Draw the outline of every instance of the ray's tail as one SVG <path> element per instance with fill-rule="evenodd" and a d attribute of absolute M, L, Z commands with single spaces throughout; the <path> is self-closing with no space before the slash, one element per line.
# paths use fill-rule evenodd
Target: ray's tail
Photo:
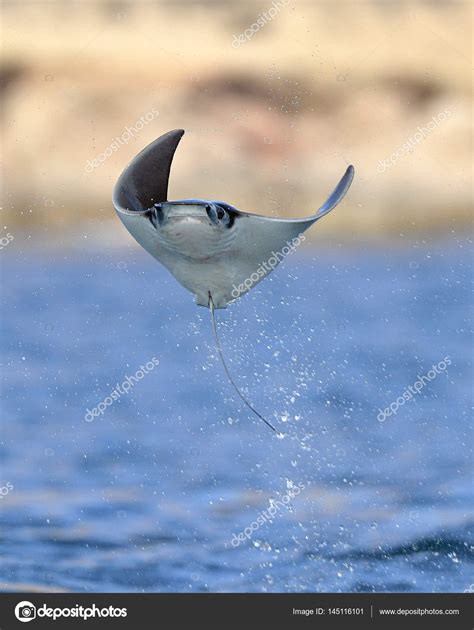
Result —
<path fill-rule="evenodd" d="M 249 409 L 272 430 L 276 431 L 275 427 L 260 414 L 245 397 L 244 395 L 234 381 L 224 358 L 218 334 L 215 316 L 214 304 L 211 295 L 209 295 L 209 302 L 211 315 L 212 325 L 216 343 L 216 347 L 228 379 L 238 395 Z"/>

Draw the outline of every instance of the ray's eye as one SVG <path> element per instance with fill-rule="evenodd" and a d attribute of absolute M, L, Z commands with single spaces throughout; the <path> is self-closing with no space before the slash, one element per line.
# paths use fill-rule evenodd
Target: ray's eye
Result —
<path fill-rule="evenodd" d="M 227 227 L 229 220 L 229 216 L 225 209 L 216 204 L 206 204 L 206 211 L 209 218 L 216 226 Z"/>
<path fill-rule="evenodd" d="M 206 207 L 206 212 L 208 216 L 212 223 L 217 224 L 218 219 L 217 218 L 217 214 L 215 209 L 212 204 L 207 204 Z"/>

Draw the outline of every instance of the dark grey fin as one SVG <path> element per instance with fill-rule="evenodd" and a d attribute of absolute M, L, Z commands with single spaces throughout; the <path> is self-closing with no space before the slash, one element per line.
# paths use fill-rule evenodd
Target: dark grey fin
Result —
<path fill-rule="evenodd" d="M 129 164 L 125 169 L 116 184 L 113 195 L 113 203 L 116 209 L 125 212 L 145 212 L 153 205 L 167 200 L 169 175 L 174 153 L 185 130 L 178 129 L 167 133 L 161 136 L 141 151 Z"/>

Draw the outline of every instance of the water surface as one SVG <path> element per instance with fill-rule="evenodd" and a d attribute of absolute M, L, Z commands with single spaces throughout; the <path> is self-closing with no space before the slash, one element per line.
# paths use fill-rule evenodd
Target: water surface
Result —
<path fill-rule="evenodd" d="M 226 311 L 217 312 L 224 349 L 236 378 L 256 407 L 279 426 L 280 438 L 247 412 L 230 389 L 214 349 L 208 311 L 195 306 L 191 296 L 160 266 L 140 250 L 117 250 L 102 254 L 23 249 L 17 242 L 2 252 L 3 286 L 3 392 L 0 484 L 2 525 L 0 578 L 3 590 L 142 591 L 216 592 L 463 591 L 473 583 L 473 504 L 470 376 L 471 342 L 468 323 L 470 268 L 467 243 L 452 240 L 428 245 L 303 249 L 288 257 L 275 274 Z M 452 363 L 382 423 L 376 416 L 446 356 Z M 90 422 L 83 416 L 154 357 L 160 363 Z M 273 521 L 259 524 L 256 519 L 277 500 Z M 254 532 L 237 546 L 233 537 L 253 524 Z"/>

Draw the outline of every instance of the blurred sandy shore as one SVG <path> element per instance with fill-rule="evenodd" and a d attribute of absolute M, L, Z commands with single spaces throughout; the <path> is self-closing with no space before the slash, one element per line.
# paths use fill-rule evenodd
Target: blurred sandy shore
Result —
<path fill-rule="evenodd" d="M 170 188 L 171 198 L 197 197 L 223 199 L 244 210 L 284 216 L 304 216 L 314 211 L 330 192 L 349 162 L 356 166 L 356 180 L 345 204 L 320 226 L 328 234 L 382 235 L 461 230 L 468 224 L 472 205 L 471 24 L 471 3 L 305 3 L 292 0 L 285 3 L 140 3 L 114 2 L 87 3 L 7 2 L 3 7 L 2 93 L 3 197 L 3 226 L 11 231 L 35 228 L 54 232 L 83 221 L 109 224 L 114 212 L 110 201 L 113 184 L 127 162 L 151 140 L 168 130 L 181 127 L 188 130 L 176 155 Z M 273 6 L 278 9 L 271 19 L 262 18 Z M 265 24 L 249 32 L 259 18 Z M 117 221 L 110 223 L 119 234 L 121 227 Z"/>

